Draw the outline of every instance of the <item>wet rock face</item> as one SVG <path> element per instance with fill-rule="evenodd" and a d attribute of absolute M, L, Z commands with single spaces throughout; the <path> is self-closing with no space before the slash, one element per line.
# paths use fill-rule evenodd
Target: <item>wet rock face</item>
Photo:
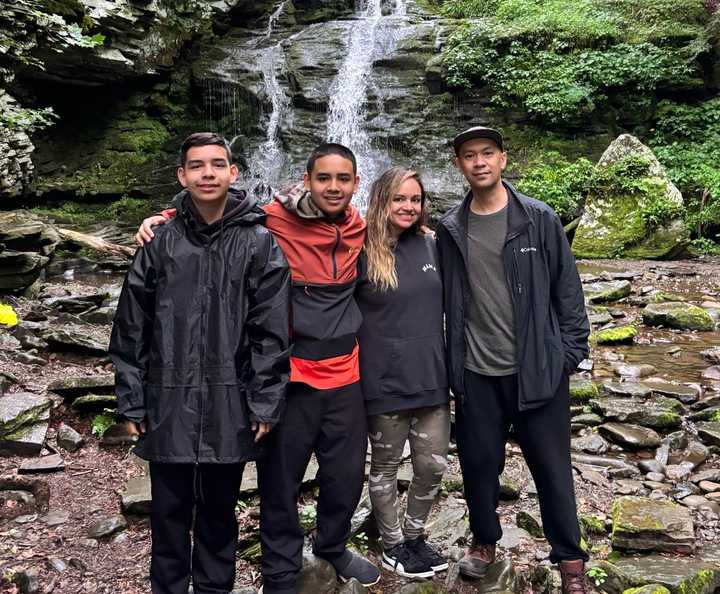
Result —
<path fill-rule="evenodd" d="M 34 170 L 34 166 L 31 156 L 35 148 L 26 132 L 21 129 L 10 129 L 0 125 L 0 195 L 5 195 L 12 198 L 22 195 L 30 183 Z M 15 104 L 15 100 L 0 88 L 0 111 L 4 112 L 8 110 Z"/>
<path fill-rule="evenodd" d="M 636 196 L 625 193 L 599 192 L 588 196 L 585 206 L 585 210 L 576 232 L 572 247 L 576 256 L 584 258 L 610 258 L 619 256 L 655 259 L 672 257 L 685 250 L 689 237 L 686 226 L 679 216 L 656 228 L 647 227 L 640 213 L 652 196 Z M 598 163 L 598 168 L 608 167 L 630 157 L 644 159 L 649 163 L 646 179 L 664 193 L 667 200 L 682 208 L 682 196 L 677 188 L 671 181 L 651 150 L 630 134 L 622 134 L 608 147 Z"/>
<path fill-rule="evenodd" d="M 613 548 L 624 550 L 677 552 L 693 553 L 695 546 L 694 524 L 688 509 L 673 503 L 640 497 L 627 496 L 618 498 L 613 505 L 613 523 L 612 542 Z"/>
<path fill-rule="evenodd" d="M 13 291 L 23 289 L 31 285 L 39 276 L 43 268 L 47 263 L 60 239 L 56 231 L 38 217 L 25 211 L 9 211 L 0 213 L 0 291 Z"/>

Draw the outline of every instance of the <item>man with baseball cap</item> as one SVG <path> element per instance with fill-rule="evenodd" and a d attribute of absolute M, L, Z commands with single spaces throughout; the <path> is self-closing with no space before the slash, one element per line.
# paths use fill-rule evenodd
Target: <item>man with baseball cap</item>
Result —
<path fill-rule="evenodd" d="M 461 574 L 473 578 L 482 577 L 495 558 L 495 548 L 502 532 L 496 511 L 499 495 L 499 476 L 505 463 L 505 447 L 511 426 L 537 486 L 544 531 L 552 548 L 550 560 L 560 565 L 563 594 L 586 593 L 584 565 L 588 555 L 581 549 L 570 455 L 569 376 L 587 354 L 589 329 L 580 278 L 560 219 L 548 205 L 518 193 L 502 176 L 508 160 L 499 131 L 479 126 L 463 131 L 454 138 L 455 163 L 471 187 L 464 200 L 441 217 L 437 231 L 444 282 L 449 373 L 451 386 L 456 398 L 456 435 L 473 540 L 459 566 Z"/>

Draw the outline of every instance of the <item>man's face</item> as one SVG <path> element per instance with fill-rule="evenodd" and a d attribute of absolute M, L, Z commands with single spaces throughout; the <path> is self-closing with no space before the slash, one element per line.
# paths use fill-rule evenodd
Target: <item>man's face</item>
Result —
<path fill-rule="evenodd" d="M 343 213 L 349 204 L 359 184 L 359 177 L 355 174 L 351 161 L 339 155 L 332 154 L 316 159 L 312 171 L 304 174 L 304 180 L 305 188 L 311 192 L 312 200 L 327 217 L 334 218 Z"/>
<path fill-rule="evenodd" d="M 184 166 L 177 168 L 177 175 L 181 185 L 187 189 L 195 200 L 208 203 L 224 200 L 231 184 L 237 179 L 238 173 L 237 167 L 229 162 L 226 150 L 222 146 L 212 145 L 192 147 L 188 150 Z"/>
<path fill-rule="evenodd" d="M 478 138 L 469 140 L 462 144 L 455 160 L 456 165 L 468 182 L 473 191 L 485 192 L 494 188 L 501 183 L 501 175 L 506 166 L 507 156 L 492 139 Z"/>

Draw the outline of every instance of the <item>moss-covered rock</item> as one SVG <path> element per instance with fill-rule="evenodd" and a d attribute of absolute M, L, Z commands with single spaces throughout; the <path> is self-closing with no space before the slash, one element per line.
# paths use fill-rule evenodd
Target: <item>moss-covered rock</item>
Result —
<path fill-rule="evenodd" d="M 658 584 L 650 584 L 636 588 L 631 588 L 624 591 L 623 594 L 672 594 L 666 587 Z"/>
<path fill-rule="evenodd" d="M 625 134 L 617 138 L 608 148 L 599 161 L 594 183 L 585 205 L 585 210 L 575 234 L 572 247 L 576 256 L 584 258 L 610 258 L 619 257 L 655 259 L 676 257 L 686 251 L 689 240 L 689 233 L 681 217 L 683 202 L 682 195 L 669 178 L 650 149 L 633 136 Z M 645 163 L 645 168 L 634 166 L 641 161 Z"/>
<path fill-rule="evenodd" d="M 578 517 L 579 522 L 584 531 L 589 535 L 598 535 L 602 536 L 606 534 L 607 530 L 605 524 L 605 519 L 599 515 L 593 514 L 580 514 Z"/>
<path fill-rule="evenodd" d="M 599 303 L 616 301 L 630 295 L 632 288 L 631 283 L 626 280 L 617 280 L 615 281 L 600 281 L 584 285 L 583 290 L 585 297 L 589 302 L 594 304 Z"/>
<path fill-rule="evenodd" d="M 615 500 L 612 510 L 613 528 L 611 538 L 613 548 L 625 550 L 678 552 L 691 553 L 695 548 L 694 524 L 689 509 L 667 501 L 657 501 L 642 497 L 625 496 Z"/>
<path fill-rule="evenodd" d="M 590 340 L 591 344 L 604 345 L 627 344 L 632 344 L 637 333 L 637 328 L 632 325 L 626 325 L 613 328 L 610 328 L 593 332 L 590 336 Z"/>
<path fill-rule="evenodd" d="M 599 390 L 596 384 L 590 380 L 578 378 L 571 378 L 570 383 L 570 397 L 573 404 L 582 404 L 587 402 L 590 400 L 599 396 Z"/>
<path fill-rule="evenodd" d="M 649 304 L 643 309 L 642 314 L 643 323 L 650 326 L 663 326 L 680 329 L 689 330 L 710 331 L 714 330 L 715 325 L 711 316 L 705 309 L 691 304 L 680 302 L 666 302 L 664 303 L 653 303 Z"/>

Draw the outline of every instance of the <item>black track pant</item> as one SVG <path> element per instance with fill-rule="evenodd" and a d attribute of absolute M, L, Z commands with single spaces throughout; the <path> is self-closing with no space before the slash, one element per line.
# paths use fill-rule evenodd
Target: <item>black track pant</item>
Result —
<path fill-rule="evenodd" d="M 235 511 L 244 464 L 175 464 L 151 462 L 152 508 L 151 512 L 152 552 L 150 576 L 153 594 L 187 594 L 191 576 L 195 594 L 226 594 L 233 589 L 235 574 L 235 557 L 238 533 Z"/>
<path fill-rule="evenodd" d="M 261 516 L 262 569 L 265 593 L 294 592 L 297 578 L 302 566 L 303 531 L 299 524 L 297 505 L 302 480 L 312 453 L 316 456 L 319 467 L 317 478 L 319 493 L 317 505 L 317 531 L 314 543 L 314 553 L 328 559 L 344 552 L 350 530 L 350 520 L 358 504 L 362 492 L 367 441 L 365 406 L 359 383 L 328 390 L 316 390 L 304 384 L 292 383 L 288 391 L 286 412 L 282 422 L 267 437 L 270 441 L 267 455 L 258 464 Z"/>
<path fill-rule="evenodd" d="M 552 548 L 550 559 L 555 563 L 562 560 L 587 559 L 585 552 L 581 549 L 570 454 L 570 422 L 568 378 L 564 377 L 553 400 L 541 408 L 522 412 L 518 410 L 517 376 L 492 377 L 481 375 L 465 370 L 465 397 L 456 405 L 456 429 L 458 450 L 473 535 L 477 543 L 490 544 L 497 542 L 503 534 L 496 510 L 499 500 L 499 475 L 503 470 L 505 459 L 505 446 L 511 424 L 537 488 L 544 531 Z"/>

